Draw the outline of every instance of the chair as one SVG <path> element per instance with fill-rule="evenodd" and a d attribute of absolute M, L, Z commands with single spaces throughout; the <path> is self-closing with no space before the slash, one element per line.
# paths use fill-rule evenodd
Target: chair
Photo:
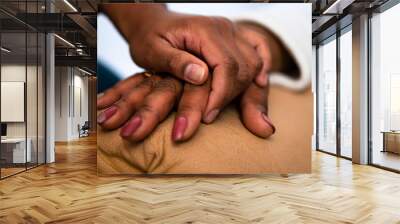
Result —
<path fill-rule="evenodd" d="M 90 122 L 89 121 L 85 121 L 85 122 L 81 127 L 78 123 L 78 128 L 79 138 L 84 137 L 85 137 L 89 136 L 90 124 Z"/>

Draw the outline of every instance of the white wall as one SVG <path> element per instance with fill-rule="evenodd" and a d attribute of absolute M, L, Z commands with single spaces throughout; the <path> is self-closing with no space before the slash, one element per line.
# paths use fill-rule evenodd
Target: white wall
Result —
<path fill-rule="evenodd" d="M 29 65 L 26 68 L 25 64 L 3 64 L 1 67 L 1 81 L 4 82 L 24 82 L 26 86 L 26 108 L 25 105 L 20 109 L 24 115 L 26 111 L 26 120 L 21 122 L 7 122 L 7 137 L 12 138 L 25 138 L 26 135 L 29 140 L 31 150 L 32 160 L 35 163 L 37 157 L 39 160 L 39 164 L 44 162 L 45 139 L 44 138 L 45 132 L 44 128 L 45 124 L 44 115 L 44 96 L 45 90 L 43 89 L 44 85 L 44 75 L 42 72 L 42 67 Z M 10 108 L 2 107 L 1 110 L 13 110 Z M 20 90 L 22 95 L 24 94 L 24 90 Z M 13 113 L 13 111 L 6 111 L 9 113 Z M 2 98 L 7 96 L 2 96 Z"/>
<path fill-rule="evenodd" d="M 82 75 L 85 75 L 75 68 L 69 67 L 56 67 L 56 76 L 55 107 L 55 141 L 70 141 L 79 137 L 78 129 L 78 125 L 83 125 L 88 119 L 88 78 Z"/>
<path fill-rule="evenodd" d="M 68 96 L 69 88 L 69 68 L 65 67 L 56 67 L 55 70 L 55 141 L 68 141 L 69 124 L 68 126 L 69 108 L 69 94 Z"/>
<path fill-rule="evenodd" d="M 26 74 L 26 68 L 28 73 L 29 74 L 36 74 L 36 67 L 32 66 L 28 66 L 15 64 L 5 64 L 1 66 L 1 81 L 11 81 L 26 82 L 25 78 Z M 25 137 L 25 122 L 7 122 L 7 133 L 8 137 Z M 28 106 L 36 108 L 37 104 L 36 103 L 36 88 L 27 88 L 27 102 Z M 36 113 L 27 113 L 27 118 L 28 122 L 34 122 L 35 124 L 28 124 L 28 129 L 33 127 L 36 131 Z M 36 86 L 36 80 L 34 80 L 28 76 L 29 86 Z M 7 110 L 7 108 L 1 108 L 1 110 Z M 28 137 L 31 132 L 28 130 Z M 31 107 L 28 112 L 32 111 Z M 32 104 L 30 103 L 35 102 Z"/>

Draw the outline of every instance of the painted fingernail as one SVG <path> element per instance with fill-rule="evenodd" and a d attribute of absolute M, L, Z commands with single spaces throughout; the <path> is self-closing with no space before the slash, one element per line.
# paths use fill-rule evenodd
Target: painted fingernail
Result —
<path fill-rule="evenodd" d="M 191 64 L 187 65 L 184 71 L 184 79 L 189 81 L 195 84 L 201 84 L 204 79 L 205 74 L 205 70 L 202 66 L 195 64 Z"/>
<path fill-rule="evenodd" d="M 132 134 L 139 128 L 142 123 L 142 120 L 140 116 L 135 116 L 126 124 L 121 128 L 121 136 L 124 137 L 128 137 Z"/>
<path fill-rule="evenodd" d="M 204 121 L 206 123 L 210 123 L 214 121 L 219 113 L 219 110 L 217 109 L 215 109 L 211 111 L 205 116 Z"/>
<path fill-rule="evenodd" d="M 262 116 L 265 121 L 270 125 L 273 131 L 272 134 L 274 134 L 276 130 L 276 129 L 271 120 L 265 113 L 262 113 Z"/>
<path fill-rule="evenodd" d="M 104 123 L 106 121 L 116 113 L 118 109 L 116 106 L 112 106 L 108 108 L 99 114 L 97 118 L 97 122 L 100 124 Z"/>
<path fill-rule="evenodd" d="M 178 141 L 182 139 L 184 134 L 184 132 L 187 126 L 187 118 L 182 116 L 177 118 L 174 124 L 173 130 L 172 137 L 174 141 Z"/>

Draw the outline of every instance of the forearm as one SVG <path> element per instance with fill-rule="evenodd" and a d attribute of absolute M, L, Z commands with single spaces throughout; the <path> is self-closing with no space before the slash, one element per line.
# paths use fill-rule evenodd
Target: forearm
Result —
<path fill-rule="evenodd" d="M 166 5 L 164 4 L 145 3 L 141 4 L 122 3 L 116 4 L 106 4 L 100 4 L 100 11 L 105 13 L 113 22 L 117 28 L 126 39 L 130 39 L 134 33 L 139 30 L 148 27 L 143 23 L 155 22 L 167 12 L 168 12 Z"/>

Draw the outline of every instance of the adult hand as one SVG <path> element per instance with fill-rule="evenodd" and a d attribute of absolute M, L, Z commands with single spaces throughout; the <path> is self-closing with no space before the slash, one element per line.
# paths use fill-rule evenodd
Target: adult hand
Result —
<path fill-rule="evenodd" d="M 120 4 L 116 5 L 106 5 L 102 7 L 116 24 L 129 42 L 133 60 L 140 66 L 149 70 L 159 72 L 167 72 L 192 84 L 199 85 L 210 79 L 210 92 L 206 107 L 201 119 L 206 123 L 212 122 L 223 108 L 248 87 L 265 66 L 257 51 L 241 34 L 236 25 L 227 19 L 220 17 L 210 17 L 180 14 L 168 11 L 165 7 L 153 4 Z M 261 86 L 266 86 L 266 77 L 261 75 L 257 82 Z"/>
<path fill-rule="evenodd" d="M 110 89 L 106 91 L 104 95 L 99 98 L 97 106 L 99 110 L 105 109 L 98 116 L 98 124 L 105 129 L 112 130 L 121 127 L 121 136 L 126 139 L 132 141 L 140 141 L 147 137 L 155 128 L 158 124 L 164 120 L 171 111 L 176 103 L 179 102 L 177 112 L 171 138 L 175 141 L 184 141 L 193 136 L 200 125 L 201 119 L 205 109 L 210 88 L 210 82 L 208 81 L 203 85 L 197 86 L 189 83 L 185 83 L 183 89 L 181 82 L 170 76 L 153 75 L 149 76 L 144 73 L 140 73 L 120 82 Z M 253 83 L 246 91 L 241 98 L 241 108 L 242 120 L 244 124 L 252 133 L 261 137 L 267 137 L 274 132 L 274 128 L 269 119 L 265 117 L 266 111 L 266 87 L 262 88 Z"/>
<path fill-rule="evenodd" d="M 161 122 L 165 119 L 170 112 L 177 101 L 180 97 L 182 90 L 182 83 L 174 77 L 167 75 L 147 75 L 147 73 L 140 73 L 120 82 L 110 89 L 106 91 L 104 95 L 99 98 L 97 104 L 98 109 L 105 109 L 98 116 L 97 122 L 104 129 L 112 130 L 122 126 L 120 135 L 124 138 L 131 141 L 140 141 L 147 137 L 157 126 Z"/>
<path fill-rule="evenodd" d="M 177 113 L 172 134 L 172 139 L 175 141 L 183 141 L 187 140 L 193 136 L 200 125 L 202 114 L 203 116 L 206 105 L 210 86 L 208 81 L 205 85 L 199 86 L 187 83 L 185 83 L 183 93 L 178 106 Z M 243 125 L 250 131 L 257 136 L 265 138 L 270 136 L 275 132 L 275 128 L 267 114 L 267 103 L 268 87 L 260 87 L 253 82 L 245 91 L 242 96 L 240 96 L 240 104 L 239 106 Z"/>
<path fill-rule="evenodd" d="M 249 131 L 258 136 L 265 138 L 270 136 L 275 132 L 275 128 L 268 114 L 267 105 L 268 107 L 268 73 L 272 70 L 278 70 L 282 69 L 282 47 L 279 43 L 268 31 L 261 28 L 254 24 L 246 22 L 242 22 L 237 24 L 240 34 L 256 51 L 258 55 L 263 61 L 263 66 L 253 83 L 246 89 L 240 97 L 240 109 L 242 121 L 244 125 Z M 206 85 L 198 86 L 190 84 L 185 84 L 184 91 L 179 103 L 178 110 L 174 125 L 173 138 L 176 141 L 185 141 L 194 135 L 200 124 L 201 118 L 205 111 L 210 89 L 210 84 L 208 81 Z M 270 57 L 273 51 L 274 57 Z"/>

